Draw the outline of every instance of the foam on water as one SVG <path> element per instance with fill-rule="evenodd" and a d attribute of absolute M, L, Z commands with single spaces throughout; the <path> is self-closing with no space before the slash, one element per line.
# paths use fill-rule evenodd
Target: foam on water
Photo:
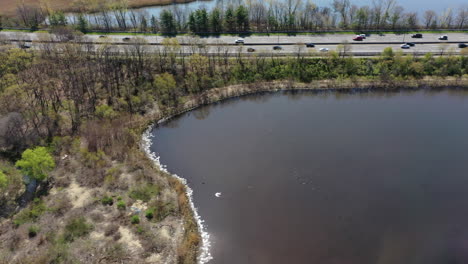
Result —
<path fill-rule="evenodd" d="M 194 217 L 197 223 L 199 232 L 200 232 L 202 239 L 202 245 L 200 249 L 200 253 L 197 260 L 198 264 L 204 264 L 209 262 L 212 258 L 210 251 L 211 244 L 210 240 L 210 236 L 206 230 L 204 226 L 204 222 L 198 213 L 198 211 L 193 202 L 193 191 L 188 185 L 186 179 L 179 176 L 175 174 L 171 174 L 167 169 L 167 166 L 161 164 L 160 159 L 161 158 L 151 151 L 152 141 L 155 136 L 151 133 L 154 127 L 152 124 L 143 134 L 142 139 L 142 147 L 145 151 L 147 156 L 158 166 L 160 170 L 170 174 L 174 177 L 181 181 L 186 187 L 186 194 L 189 200 L 190 205 L 194 214 Z M 163 123 L 169 119 L 163 119 L 158 122 L 158 124 Z"/>

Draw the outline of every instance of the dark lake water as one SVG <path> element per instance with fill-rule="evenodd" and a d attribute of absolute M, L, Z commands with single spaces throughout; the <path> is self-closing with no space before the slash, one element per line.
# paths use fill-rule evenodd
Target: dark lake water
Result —
<path fill-rule="evenodd" d="M 273 264 L 297 263 L 342 264 L 447 264 L 468 263 L 468 92 L 453 91 L 427 91 L 386 93 L 378 92 L 348 94 L 342 93 L 279 93 L 246 97 L 195 110 L 154 129 L 155 141 L 152 147 L 170 171 L 187 179 L 194 192 L 194 202 L 211 235 L 213 260 L 209 263 L 236 264 L 258 263 Z M 216 192 L 222 192 L 221 198 L 214 197 Z"/>

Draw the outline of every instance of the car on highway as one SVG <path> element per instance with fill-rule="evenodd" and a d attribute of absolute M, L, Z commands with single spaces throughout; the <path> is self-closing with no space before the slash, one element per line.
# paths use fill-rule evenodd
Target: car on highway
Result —
<path fill-rule="evenodd" d="M 405 43 L 405 44 L 412 47 L 416 45 L 414 44 L 416 43 L 409 42 Z"/>
<path fill-rule="evenodd" d="M 459 43 L 458 46 L 458 48 L 464 48 L 468 47 L 468 45 L 464 43 Z"/>
<path fill-rule="evenodd" d="M 125 37 L 121 39 L 124 41 L 130 41 L 131 38 L 129 37 Z"/>
<path fill-rule="evenodd" d="M 306 45 L 305 43 L 306 47 L 311 48 L 315 47 L 315 44 L 311 43 L 306 43 Z"/>
<path fill-rule="evenodd" d="M 442 35 L 444 36 L 441 36 L 437 39 L 442 40 L 448 40 L 448 36 L 446 35 Z"/>
<path fill-rule="evenodd" d="M 243 39 L 236 39 L 235 42 L 235 44 L 244 44 L 245 42 L 245 40 Z"/>
<path fill-rule="evenodd" d="M 280 46 L 275 46 L 274 45 L 273 50 L 282 50 L 282 47 Z"/>
<path fill-rule="evenodd" d="M 250 52 L 255 52 L 255 49 L 253 48 L 248 48 L 247 51 Z"/>
<path fill-rule="evenodd" d="M 362 36 L 358 35 L 352 39 L 355 41 L 362 41 L 364 38 Z"/>
<path fill-rule="evenodd" d="M 327 48 L 320 48 L 319 51 L 322 52 L 327 52 L 330 50 Z"/>
<path fill-rule="evenodd" d="M 100 35 L 99 38 L 106 38 L 108 36 L 102 35 Z"/>
<path fill-rule="evenodd" d="M 366 39 L 367 35 L 365 34 L 361 34 L 357 35 L 360 36 L 364 39 Z"/>
<path fill-rule="evenodd" d="M 423 35 L 419 33 L 415 34 L 414 34 L 410 37 L 415 38 L 423 38 Z"/>
<path fill-rule="evenodd" d="M 410 45 L 404 44 L 403 43 L 400 47 L 403 49 L 410 49 Z"/>
<path fill-rule="evenodd" d="M 32 45 L 31 42 L 26 42 L 21 44 L 18 46 L 22 49 L 27 49 L 31 48 Z"/>

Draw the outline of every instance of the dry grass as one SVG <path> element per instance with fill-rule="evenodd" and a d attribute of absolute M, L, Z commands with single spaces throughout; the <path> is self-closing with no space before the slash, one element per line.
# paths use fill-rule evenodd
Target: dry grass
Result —
<path fill-rule="evenodd" d="M 91 0 L 51 0 L 47 1 L 35 0 L 0 0 L 0 4 L 1 8 L 0 13 L 9 16 L 13 16 L 16 12 L 17 6 L 22 3 L 28 6 L 42 6 L 48 9 L 56 11 L 76 11 L 80 9 L 79 6 L 83 5 L 89 8 L 90 6 L 97 5 L 104 3 L 111 3 L 117 1 L 108 1 L 98 0 L 96 4 L 91 4 Z M 149 6 L 168 5 L 174 2 L 173 0 L 128 0 L 128 6 L 134 8 L 144 7 Z M 194 0 L 174 0 L 178 3 L 184 3 L 191 2 Z M 97 11 L 93 7 L 90 11 Z"/>

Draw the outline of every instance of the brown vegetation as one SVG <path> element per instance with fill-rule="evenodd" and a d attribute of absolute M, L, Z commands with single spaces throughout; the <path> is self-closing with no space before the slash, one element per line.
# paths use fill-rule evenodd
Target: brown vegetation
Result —
<path fill-rule="evenodd" d="M 117 2 L 119 1 L 106 0 L 102 0 L 96 1 L 97 3 L 86 0 L 53 0 L 49 1 L 35 0 L 0 0 L 0 4 L 1 8 L 0 13 L 9 16 L 15 15 L 19 6 L 23 4 L 30 7 L 44 7 L 49 10 L 54 11 L 60 11 L 69 12 L 80 11 L 81 8 L 85 6 L 102 5 L 109 4 L 113 2 Z M 142 7 L 151 6 L 168 5 L 174 3 L 187 3 L 195 0 L 128 0 L 128 7 L 133 8 L 138 8 Z"/>

